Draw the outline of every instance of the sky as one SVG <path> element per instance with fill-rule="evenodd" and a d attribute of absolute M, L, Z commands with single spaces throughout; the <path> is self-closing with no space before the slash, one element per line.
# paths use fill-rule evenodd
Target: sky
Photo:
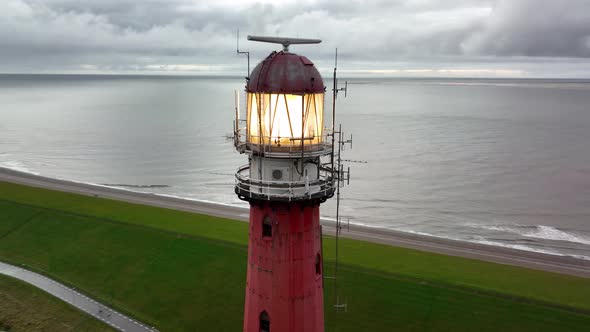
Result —
<path fill-rule="evenodd" d="M 320 45 L 292 45 L 291 52 L 305 55 L 313 61 L 323 74 L 329 74 L 334 65 L 334 52 L 338 48 L 339 72 L 349 76 L 470 77 L 543 77 L 590 78 L 590 0 L 380 0 L 370 1 L 340 0 L 264 1 L 134 0 L 0 0 L 0 73 L 40 73 L 241 75 L 246 73 L 246 57 L 236 54 L 237 29 L 240 29 L 240 48 L 251 52 L 252 66 L 281 46 L 247 41 L 246 35 L 286 36 L 323 39 Z"/>

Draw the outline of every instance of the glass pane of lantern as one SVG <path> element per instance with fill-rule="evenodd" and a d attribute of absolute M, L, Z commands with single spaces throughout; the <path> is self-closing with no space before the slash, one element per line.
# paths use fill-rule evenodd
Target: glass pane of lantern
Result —
<path fill-rule="evenodd" d="M 248 100 L 247 109 L 247 132 L 248 142 L 259 144 L 260 142 L 260 138 L 258 110 L 257 103 L 258 103 L 256 94 L 247 93 Z"/>
<path fill-rule="evenodd" d="M 275 146 L 300 146 L 302 134 L 305 139 L 305 144 L 317 144 L 322 142 L 323 124 L 323 94 L 307 94 L 305 95 L 248 93 L 248 139 L 250 143 L 259 144 L 263 143 Z"/>

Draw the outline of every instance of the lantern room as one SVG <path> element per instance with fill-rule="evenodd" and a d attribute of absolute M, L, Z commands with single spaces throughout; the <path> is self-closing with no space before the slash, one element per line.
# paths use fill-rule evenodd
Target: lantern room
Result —
<path fill-rule="evenodd" d="M 334 194 L 334 175 L 332 170 L 324 159 L 333 153 L 333 139 L 326 139 L 333 131 L 325 127 L 324 106 L 325 87 L 321 75 L 311 61 L 307 57 L 288 52 L 289 44 L 307 44 L 320 42 L 319 40 L 291 38 L 248 36 L 249 40 L 283 44 L 283 50 L 272 52 L 252 70 L 246 84 L 246 105 L 245 119 L 240 119 L 239 107 L 236 105 L 236 115 L 234 141 L 237 151 L 251 155 L 247 165 L 240 167 L 236 173 L 236 192 L 240 199 L 248 200 L 305 201 L 314 200 L 322 202 Z"/>
<path fill-rule="evenodd" d="M 322 144 L 323 124 L 323 94 L 303 94 L 271 93 L 248 93 L 247 122 L 248 131 L 247 142 L 253 144 L 265 144 L 275 147 L 282 147 L 299 146 L 303 144 Z"/>
<path fill-rule="evenodd" d="M 322 78 L 315 66 L 308 58 L 284 50 L 279 52 L 273 52 L 254 68 L 246 87 L 246 128 L 245 142 L 249 150 L 276 152 L 287 152 L 299 150 L 312 151 L 325 149 L 324 110 L 324 97 L 325 89 Z"/>

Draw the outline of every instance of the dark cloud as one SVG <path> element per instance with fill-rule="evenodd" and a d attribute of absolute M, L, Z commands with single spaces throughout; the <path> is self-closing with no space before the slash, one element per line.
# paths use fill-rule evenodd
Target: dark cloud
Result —
<path fill-rule="evenodd" d="M 296 51 L 309 52 L 320 66 L 329 67 L 335 47 L 339 47 L 342 58 L 357 69 L 368 68 L 425 68 L 500 67 L 543 71 L 554 58 L 559 63 L 570 63 L 572 58 L 586 59 L 581 66 L 590 66 L 590 0 L 462 0 L 338 1 L 334 0 L 270 2 L 218 0 L 214 4 L 188 0 L 3 0 L 0 5 L 0 71 L 39 70 L 119 70 L 145 68 L 183 69 L 187 68 L 233 70 L 241 65 L 235 53 L 235 30 L 239 27 L 246 34 L 285 35 L 322 38 L 325 42 L 318 46 L 297 46 Z M 248 42 L 242 37 L 242 46 L 253 52 L 253 58 L 260 58 L 273 47 Z"/>
<path fill-rule="evenodd" d="M 557 1 L 553 0 L 502 0 L 497 3 L 489 18 L 482 22 L 480 29 L 467 38 L 463 44 L 463 50 L 467 53 L 502 56 L 557 57 L 590 57 L 590 1 L 582 0 Z"/>

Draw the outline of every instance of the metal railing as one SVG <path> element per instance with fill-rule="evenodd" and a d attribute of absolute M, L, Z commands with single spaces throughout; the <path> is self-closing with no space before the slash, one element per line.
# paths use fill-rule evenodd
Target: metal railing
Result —
<path fill-rule="evenodd" d="M 235 175 L 235 191 L 241 199 L 249 200 L 253 199 L 258 200 L 271 200 L 292 201 L 311 200 L 318 199 L 323 201 L 333 196 L 336 188 L 336 183 L 334 180 L 334 175 L 331 169 L 326 167 L 320 167 L 319 171 L 319 175 L 317 179 L 308 179 L 301 181 L 273 181 L 258 179 L 254 179 L 250 177 L 250 165 L 240 166 Z"/>
<path fill-rule="evenodd" d="M 294 143 L 290 144 L 280 144 L 281 138 L 268 136 L 252 136 L 248 137 L 246 127 L 236 128 L 234 135 L 234 145 L 238 151 L 242 153 L 247 152 L 253 152 L 273 157 L 297 158 L 303 154 L 306 157 L 327 155 L 331 153 L 331 129 L 325 129 L 323 136 L 316 136 L 303 139 L 303 144 L 301 144 L 302 138 L 295 138 L 289 139 Z M 308 143 L 319 140 L 321 143 Z"/>

